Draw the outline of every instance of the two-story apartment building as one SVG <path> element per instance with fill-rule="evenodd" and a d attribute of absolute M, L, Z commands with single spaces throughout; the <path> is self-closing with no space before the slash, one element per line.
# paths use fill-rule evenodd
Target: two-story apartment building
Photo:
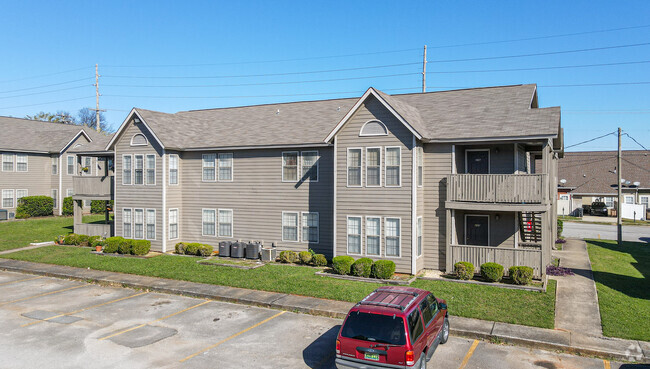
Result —
<path fill-rule="evenodd" d="M 258 240 L 281 249 L 306 250 L 310 248 L 328 256 L 345 255 L 395 260 L 398 272 L 415 273 L 425 268 L 448 270 L 459 260 L 471 261 L 477 266 L 489 260 L 505 265 L 531 265 L 539 277 L 550 260 L 550 250 L 555 238 L 556 161 L 563 151 L 560 108 L 538 108 L 536 85 L 509 86 L 414 94 L 388 95 L 371 87 L 359 98 L 337 99 L 191 111 L 169 114 L 133 108 L 105 149 L 115 155 L 115 235 L 152 240 L 152 249 L 167 252 L 180 240 L 215 244 L 223 240 Z M 542 167 L 533 168 L 538 157 Z"/>

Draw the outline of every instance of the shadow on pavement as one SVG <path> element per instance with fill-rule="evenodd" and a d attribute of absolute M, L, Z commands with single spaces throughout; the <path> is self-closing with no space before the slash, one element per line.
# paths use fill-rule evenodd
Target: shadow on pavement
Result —
<path fill-rule="evenodd" d="M 336 338 L 341 325 L 336 325 L 320 336 L 307 347 L 303 351 L 303 359 L 306 365 L 310 368 L 316 369 L 327 368 L 335 368 L 335 352 Z"/>

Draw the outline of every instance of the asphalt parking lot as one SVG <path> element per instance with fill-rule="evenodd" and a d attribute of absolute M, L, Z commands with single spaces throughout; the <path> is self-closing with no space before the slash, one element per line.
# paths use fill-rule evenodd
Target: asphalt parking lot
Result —
<path fill-rule="evenodd" d="M 341 320 L 282 311 L 116 287 L 109 287 L 73 281 L 9 272 L 0 272 L 0 368 L 150 368 L 154 367 L 177 368 L 330 368 L 334 367 L 334 342 Z M 626 368 L 619 363 L 467 339 L 452 336 L 448 344 L 440 346 L 428 367 L 448 368 Z"/>

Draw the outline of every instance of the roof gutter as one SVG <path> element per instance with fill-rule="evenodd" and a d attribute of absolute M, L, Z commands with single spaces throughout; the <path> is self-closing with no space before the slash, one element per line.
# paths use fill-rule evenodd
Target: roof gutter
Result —
<path fill-rule="evenodd" d="M 544 140 L 553 139 L 557 137 L 557 135 L 536 135 L 532 136 L 517 136 L 495 137 L 464 138 L 460 138 L 438 139 L 434 138 L 430 139 L 424 139 L 423 141 L 427 143 L 454 143 L 473 142 L 496 141 L 509 141 L 532 140 Z"/>
<path fill-rule="evenodd" d="M 320 142 L 316 143 L 281 145 L 262 145 L 254 146 L 256 145 L 242 146 L 226 146 L 208 147 L 186 148 L 183 149 L 179 148 L 174 148 L 168 147 L 167 150 L 172 150 L 192 152 L 199 151 L 209 151 L 232 150 L 244 150 L 267 149 L 280 149 L 285 148 L 289 149 L 298 148 L 323 147 L 331 147 L 334 145 L 327 143 Z"/>

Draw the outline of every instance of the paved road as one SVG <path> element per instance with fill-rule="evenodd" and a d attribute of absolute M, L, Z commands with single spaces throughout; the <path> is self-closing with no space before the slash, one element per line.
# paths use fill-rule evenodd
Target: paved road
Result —
<path fill-rule="evenodd" d="M 268 368 L 334 368 L 334 342 L 341 320 L 165 294 L 88 284 L 80 282 L 0 271 L 0 368 L 238 368 L 245 367 Z M 627 368 L 618 363 L 533 349 L 502 345 L 451 336 L 449 343 L 439 347 L 428 367 L 477 369 L 482 368 Z"/>
<path fill-rule="evenodd" d="M 563 236 L 567 237 L 584 239 L 587 238 L 615 240 L 617 239 L 617 230 L 616 225 L 608 225 L 573 222 L 564 221 Z M 650 226 L 623 226 L 623 240 L 627 241 L 650 242 Z"/>

